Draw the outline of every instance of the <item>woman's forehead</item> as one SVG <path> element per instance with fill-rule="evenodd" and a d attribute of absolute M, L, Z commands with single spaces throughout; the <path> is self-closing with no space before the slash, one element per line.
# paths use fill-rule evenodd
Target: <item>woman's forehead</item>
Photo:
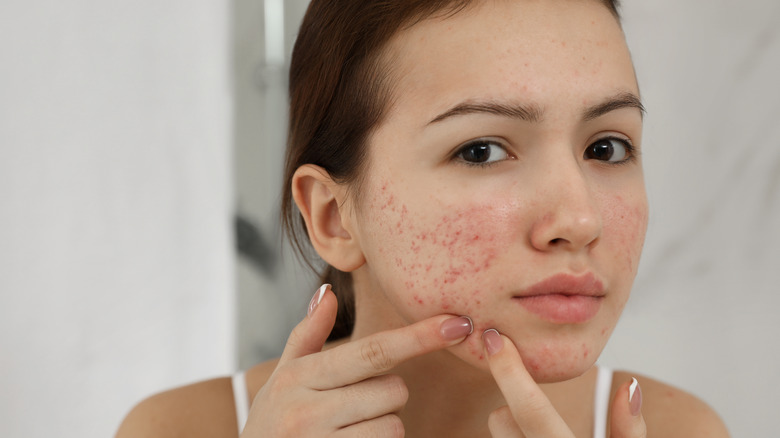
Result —
<path fill-rule="evenodd" d="M 584 106 L 620 92 L 638 92 L 633 67 L 622 30 L 616 18 L 601 2 L 554 0 L 552 1 L 486 2 L 448 17 L 425 20 L 401 32 L 392 39 L 387 50 L 392 67 L 395 101 L 401 105 L 406 100 L 421 111 L 430 106 L 432 111 L 439 111 L 465 100 L 507 100 L 522 101 L 546 107 L 545 97 L 564 94 L 579 99 Z"/>

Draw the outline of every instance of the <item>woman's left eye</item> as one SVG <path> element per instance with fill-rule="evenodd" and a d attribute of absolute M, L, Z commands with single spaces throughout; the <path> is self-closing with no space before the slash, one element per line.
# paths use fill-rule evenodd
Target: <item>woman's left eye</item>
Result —
<path fill-rule="evenodd" d="M 626 162 L 632 159 L 634 155 L 634 148 L 629 141 L 615 137 L 608 137 L 597 140 L 586 148 L 583 158 L 616 163 L 621 163 Z"/>
<path fill-rule="evenodd" d="M 504 147 L 500 144 L 494 141 L 486 140 L 479 140 L 469 143 L 459 149 L 456 154 L 456 158 L 470 165 L 486 165 L 508 159 L 510 156 Z"/>

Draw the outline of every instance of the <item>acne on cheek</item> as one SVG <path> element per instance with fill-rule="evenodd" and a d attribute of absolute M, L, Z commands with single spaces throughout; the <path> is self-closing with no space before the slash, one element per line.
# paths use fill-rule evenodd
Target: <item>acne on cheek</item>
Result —
<path fill-rule="evenodd" d="M 379 252 L 387 256 L 387 251 L 394 251 L 392 260 L 397 271 L 402 273 L 404 286 L 412 292 L 408 305 L 436 305 L 444 311 L 456 309 L 460 312 L 465 312 L 481 305 L 482 288 L 476 282 L 482 273 L 490 268 L 499 252 L 496 246 L 501 241 L 496 223 L 496 213 L 492 207 L 483 205 L 474 205 L 451 208 L 443 206 L 439 209 L 448 211 L 438 216 L 421 217 L 411 214 L 406 205 L 399 203 L 387 184 L 383 184 L 378 191 L 378 195 L 369 206 L 377 212 L 376 221 L 395 242 Z M 425 210 L 436 212 L 436 205 Z"/>
<path fill-rule="evenodd" d="M 643 203 L 631 203 L 618 196 L 606 205 L 611 214 L 605 218 L 604 230 L 611 233 L 616 245 L 615 249 L 618 257 L 624 262 L 623 267 L 628 273 L 636 273 L 637 263 L 640 255 L 648 220 L 647 215 L 647 206 Z"/>

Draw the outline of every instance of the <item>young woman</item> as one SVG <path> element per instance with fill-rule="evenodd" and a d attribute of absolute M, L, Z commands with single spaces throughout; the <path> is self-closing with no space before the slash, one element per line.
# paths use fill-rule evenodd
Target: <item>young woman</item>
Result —
<path fill-rule="evenodd" d="M 233 385 L 226 377 L 155 395 L 132 410 L 117 436 L 368 437 L 722 437 L 728 434 L 716 414 L 697 398 L 649 378 L 594 366 L 626 303 L 638 265 L 648 214 L 640 155 L 643 112 L 635 74 L 614 2 L 606 0 L 313 0 L 304 20 L 293 55 L 290 77 L 291 109 L 284 216 L 294 240 L 305 252 L 309 243 L 327 265 L 322 278 L 329 283 L 316 291 L 305 319 L 293 330 L 281 358 L 249 369 L 244 383 Z M 249 399 L 248 421 L 241 417 Z"/>

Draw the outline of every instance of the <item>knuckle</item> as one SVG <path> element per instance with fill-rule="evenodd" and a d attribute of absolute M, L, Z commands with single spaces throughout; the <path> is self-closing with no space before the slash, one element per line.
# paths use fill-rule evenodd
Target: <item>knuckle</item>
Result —
<path fill-rule="evenodd" d="M 377 340 L 371 340 L 361 347 L 360 352 L 362 360 L 370 365 L 375 371 L 383 371 L 392 367 L 393 363 L 392 359 L 387 349 L 383 343 Z"/>
<path fill-rule="evenodd" d="M 533 394 L 528 396 L 523 406 L 525 412 L 528 412 L 529 416 L 534 417 L 543 415 L 547 411 L 549 406 L 549 402 L 543 395 L 537 394 Z"/>

